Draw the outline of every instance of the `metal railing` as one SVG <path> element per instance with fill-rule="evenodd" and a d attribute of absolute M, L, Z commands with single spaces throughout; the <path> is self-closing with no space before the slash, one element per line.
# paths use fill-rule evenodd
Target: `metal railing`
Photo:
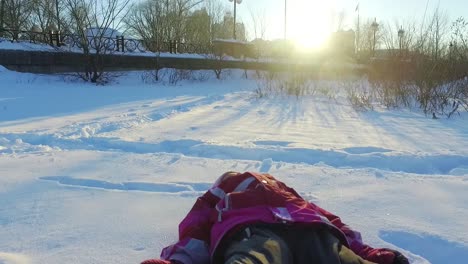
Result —
<path fill-rule="evenodd" d="M 26 31 L 20 30 L 0 28 L 0 42 L 4 41 L 19 42 L 27 42 L 39 44 L 45 44 L 58 48 L 63 47 L 83 49 L 101 49 L 107 52 L 120 52 L 124 53 L 143 52 L 157 52 L 180 53 L 205 54 L 212 53 L 212 45 L 208 43 L 206 44 L 187 43 L 170 40 L 166 41 L 157 41 L 133 39 L 122 36 L 110 37 L 90 36 L 84 37 L 77 34 L 63 33 L 55 31 L 43 32 Z"/>

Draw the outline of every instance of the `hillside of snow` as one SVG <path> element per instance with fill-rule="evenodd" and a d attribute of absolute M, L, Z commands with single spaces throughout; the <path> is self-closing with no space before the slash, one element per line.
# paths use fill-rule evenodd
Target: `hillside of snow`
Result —
<path fill-rule="evenodd" d="M 345 98 L 339 96 L 333 100 L 318 96 L 291 97 L 279 96 L 258 99 L 253 91 L 258 87 L 254 77 L 246 79 L 243 71 L 233 71 L 222 80 L 216 80 L 211 72 L 196 73 L 211 77 L 204 81 L 182 81 L 175 85 L 147 82 L 141 72 L 123 73 L 107 86 L 97 86 L 66 77 L 17 73 L 0 67 L 0 263 L 135 263 L 158 256 L 162 248 L 177 239 L 177 226 L 199 196 L 224 172 L 229 170 L 268 172 L 294 188 L 307 199 L 340 216 L 344 222 L 361 232 L 365 241 L 375 247 L 391 247 L 408 255 L 412 263 L 463 264 L 468 258 L 468 128 L 468 114 L 448 119 L 431 119 L 416 110 L 397 109 L 356 112 Z"/>

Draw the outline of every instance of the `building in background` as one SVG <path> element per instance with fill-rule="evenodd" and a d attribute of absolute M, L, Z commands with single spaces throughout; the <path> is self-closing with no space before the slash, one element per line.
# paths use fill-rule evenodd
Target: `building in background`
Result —
<path fill-rule="evenodd" d="M 214 39 L 223 39 L 227 40 L 233 38 L 232 33 L 233 26 L 234 22 L 234 18 L 231 12 L 226 12 L 226 13 L 222 22 L 214 24 Z M 237 40 L 242 41 L 247 41 L 245 26 L 243 23 L 236 22 L 236 36 Z"/>
<path fill-rule="evenodd" d="M 330 56 L 346 57 L 353 58 L 355 57 L 355 50 L 356 45 L 355 43 L 356 39 L 354 30 L 342 30 L 332 33 L 329 39 L 327 49 Z"/>

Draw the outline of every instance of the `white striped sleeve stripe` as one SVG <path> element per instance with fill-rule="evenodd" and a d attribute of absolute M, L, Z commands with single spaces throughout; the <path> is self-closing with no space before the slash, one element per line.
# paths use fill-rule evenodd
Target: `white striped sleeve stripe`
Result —
<path fill-rule="evenodd" d="M 254 177 L 250 177 L 244 180 L 235 188 L 234 192 L 238 192 L 246 190 L 248 187 L 255 179 Z"/>
<path fill-rule="evenodd" d="M 255 179 L 254 177 L 249 177 L 241 182 L 234 190 L 233 192 L 238 192 L 246 190 L 248 187 Z M 224 199 L 226 195 L 226 194 L 223 189 L 219 188 L 220 187 L 216 187 L 209 190 L 214 195 L 220 199 Z"/>
<path fill-rule="evenodd" d="M 220 199 L 224 199 L 225 195 L 226 195 L 224 191 L 221 188 L 218 187 L 210 189 L 210 192 L 214 195 Z"/>
<path fill-rule="evenodd" d="M 283 220 L 292 221 L 293 219 L 288 209 L 284 207 L 277 207 L 272 210 L 274 210 L 274 214 L 278 217 Z"/>

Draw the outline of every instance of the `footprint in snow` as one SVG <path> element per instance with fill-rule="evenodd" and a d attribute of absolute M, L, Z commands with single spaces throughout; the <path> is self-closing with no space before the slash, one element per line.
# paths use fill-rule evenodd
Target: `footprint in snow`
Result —
<path fill-rule="evenodd" d="M 45 177 L 40 177 L 39 180 L 54 181 L 61 185 L 85 188 L 91 188 L 118 191 L 137 191 L 152 192 L 163 193 L 192 194 L 207 190 L 211 185 L 211 183 L 202 183 L 180 182 L 159 183 L 145 182 L 126 182 L 116 183 L 93 179 L 83 179 L 66 176 L 49 176 Z"/>
<path fill-rule="evenodd" d="M 437 264 L 439 263 L 464 264 L 468 258 L 468 245 L 450 241 L 437 236 L 426 234 L 417 234 L 401 231 L 386 231 L 384 230 L 379 233 L 379 237 L 384 240 L 395 245 L 396 246 L 426 259 L 431 263 Z"/>
<path fill-rule="evenodd" d="M 347 152 L 349 154 L 363 154 L 380 153 L 391 152 L 392 150 L 387 149 L 383 148 L 375 147 L 352 147 L 348 148 L 344 148 L 343 151 Z"/>

